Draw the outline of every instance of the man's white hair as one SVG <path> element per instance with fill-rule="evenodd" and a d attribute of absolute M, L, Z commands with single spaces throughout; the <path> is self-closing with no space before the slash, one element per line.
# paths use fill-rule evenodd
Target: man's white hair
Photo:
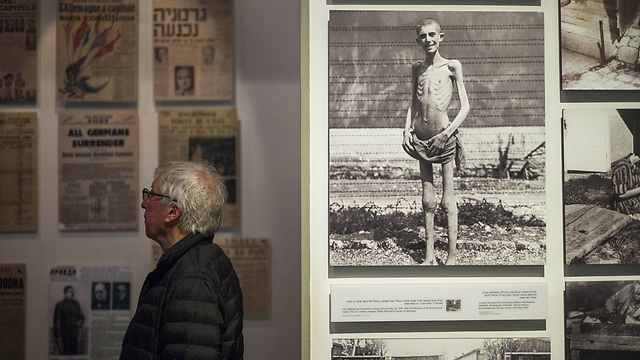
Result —
<path fill-rule="evenodd" d="M 175 201 L 181 212 L 179 228 L 182 232 L 191 233 L 199 233 L 207 235 L 211 235 L 217 231 L 220 225 L 223 205 L 227 197 L 227 193 L 223 178 L 211 164 L 204 162 L 176 161 L 159 166 L 155 171 L 155 177 L 161 193 L 170 197 L 160 200 L 167 205 Z"/>

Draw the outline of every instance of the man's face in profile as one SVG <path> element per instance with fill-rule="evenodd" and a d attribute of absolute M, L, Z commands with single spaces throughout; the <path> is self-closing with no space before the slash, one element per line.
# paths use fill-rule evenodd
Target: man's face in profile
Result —
<path fill-rule="evenodd" d="M 66 300 L 73 299 L 75 295 L 74 289 L 73 288 L 69 288 L 64 292 L 65 298 Z"/>
<path fill-rule="evenodd" d="M 106 299 L 106 292 L 105 288 L 103 284 L 99 283 L 94 287 L 95 298 L 100 301 L 105 301 Z"/>
<path fill-rule="evenodd" d="M 640 281 L 634 281 L 634 299 L 636 302 L 640 302 Z"/>

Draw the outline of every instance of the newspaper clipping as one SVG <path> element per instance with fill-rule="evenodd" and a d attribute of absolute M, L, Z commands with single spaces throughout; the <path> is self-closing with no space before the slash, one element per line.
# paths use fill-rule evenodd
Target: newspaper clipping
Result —
<path fill-rule="evenodd" d="M 243 294 L 244 308 L 244 318 L 269 318 L 271 305 L 271 252 L 270 239 L 266 238 L 223 238 L 215 240 L 224 250 L 232 262 L 235 270 L 239 278 Z"/>
<path fill-rule="evenodd" d="M 5 0 L 0 2 L 0 51 L 0 104 L 27 103 L 36 103 L 37 75 L 37 33 L 36 29 L 37 17 L 37 0 Z"/>
<path fill-rule="evenodd" d="M 0 359 L 11 359 L 20 360 L 25 359 L 25 302 L 26 298 L 25 293 L 25 274 L 25 264 L 0 264 Z"/>
<path fill-rule="evenodd" d="M 211 1 L 191 0 L 153 0 L 154 86 L 154 100 L 231 100 L 233 93 L 233 50 L 232 39 L 233 17 L 231 0 L 215 0 Z"/>
<path fill-rule="evenodd" d="M 139 160 L 138 147 L 138 115 L 136 111 L 59 111 L 59 229 L 64 230 L 137 230 L 140 198 L 138 191 L 139 184 L 138 167 Z"/>
<path fill-rule="evenodd" d="M 91 359 L 118 359 L 124 334 L 130 321 L 130 285 L 131 271 L 129 267 L 87 267 L 63 266 L 50 269 L 49 321 L 49 359 L 67 358 L 71 356 L 82 355 Z"/>
<path fill-rule="evenodd" d="M 223 210 L 221 227 L 235 227 L 239 225 L 239 210 L 237 182 L 237 151 L 238 123 L 235 109 L 183 109 L 181 110 L 159 110 L 159 143 L 163 145 L 159 150 L 159 163 L 180 160 L 207 161 L 213 165 L 225 179 L 228 195 L 227 202 Z"/>
<path fill-rule="evenodd" d="M 37 209 L 38 205 L 37 188 L 37 135 L 36 131 L 37 117 L 37 112 L 19 112 L 11 113 L 0 113 L 0 148 L 3 155 L 0 160 L 0 232 L 37 232 Z"/>
<path fill-rule="evenodd" d="M 243 294 L 244 319 L 257 318 L 263 319 L 270 318 L 271 302 L 271 250 L 270 239 L 266 238 L 217 238 L 213 241 L 220 246 L 231 260 L 234 268 L 239 278 Z M 156 242 L 152 242 L 152 271 L 163 254 L 161 247 Z"/>
<path fill-rule="evenodd" d="M 62 102 L 71 101 L 137 101 L 138 25 L 138 0 L 59 0 L 58 15 L 57 50 L 57 99 Z"/>

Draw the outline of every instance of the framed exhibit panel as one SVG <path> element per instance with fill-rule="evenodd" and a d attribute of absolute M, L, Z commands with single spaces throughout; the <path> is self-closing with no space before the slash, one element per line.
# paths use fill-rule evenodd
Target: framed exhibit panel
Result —
<path fill-rule="evenodd" d="M 595 0 L 561 1 L 560 17 L 562 68 L 562 89 L 567 90 L 640 90 L 640 75 L 638 71 L 638 50 L 640 46 L 640 27 L 637 21 L 637 15 L 640 8 L 640 3 L 632 0 L 611 1 Z"/>
<path fill-rule="evenodd" d="M 640 209 L 640 202 L 634 193 L 640 185 L 636 140 L 640 125 L 640 110 L 636 108 L 624 108 L 610 105 L 594 107 L 565 109 L 563 113 L 564 166 L 564 200 L 565 264 L 639 264 L 637 237 L 640 232 L 640 220 L 636 215 Z"/>
<path fill-rule="evenodd" d="M 329 188 L 330 266 L 390 265 L 417 265 L 423 263 L 426 256 L 423 202 L 430 192 L 441 198 L 442 211 L 435 210 L 435 263 L 451 262 L 446 250 L 451 234 L 442 234 L 448 226 L 443 188 L 451 188 L 458 200 L 458 214 L 448 216 L 458 222 L 457 239 L 460 249 L 454 262 L 463 265 L 542 265 L 545 261 L 545 111 L 544 22 L 542 12 L 435 11 L 335 11 L 329 13 Z M 457 129 L 450 127 L 459 148 L 440 159 L 423 162 L 403 149 L 403 138 L 410 128 L 417 137 L 421 128 L 429 128 L 431 112 L 438 111 L 453 124 L 464 104 L 471 109 Z M 453 64 L 459 63 L 461 75 L 440 85 L 431 80 L 424 50 L 416 43 L 416 26 L 423 18 L 434 18 L 443 37 L 438 48 L 440 63 L 431 65 L 453 78 Z M 453 180 L 443 177 L 440 166 L 455 164 Z M 416 108 L 409 119 L 407 113 L 413 102 Z M 483 247 L 486 251 L 479 257 L 476 248 Z M 494 241 L 490 244 L 477 241 L 482 238 Z M 526 248 L 516 251 L 515 242 Z M 427 174 L 426 164 L 434 164 Z"/>
<path fill-rule="evenodd" d="M 640 347 L 637 340 L 640 335 L 640 319 L 637 314 L 640 303 L 640 279 L 636 277 L 632 279 L 568 281 L 566 285 L 565 296 L 565 358 L 577 359 L 598 358 L 635 359 L 640 355 Z"/>
<path fill-rule="evenodd" d="M 549 339 L 540 350 L 540 358 L 549 358 L 554 351 L 562 352 L 562 310 L 553 305 L 562 301 L 563 278 L 562 173 L 558 1 L 512 6 L 473 5 L 460 0 L 446 5 L 353 4 L 309 1 L 308 87 L 309 91 L 309 170 L 309 359 L 345 359 L 365 355 L 355 348 L 368 346 L 364 339 L 411 339 L 422 345 L 443 338 L 495 338 L 485 332 L 509 331 L 509 336 L 528 337 L 532 335 Z M 480 345 L 454 355 L 437 352 L 383 354 L 392 358 L 448 359 L 477 358 Z"/>

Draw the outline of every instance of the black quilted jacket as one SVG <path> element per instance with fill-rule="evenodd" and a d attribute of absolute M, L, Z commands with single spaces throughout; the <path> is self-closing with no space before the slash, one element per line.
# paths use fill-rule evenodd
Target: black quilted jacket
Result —
<path fill-rule="evenodd" d="M 220 247 L 212 242 L 213 237 L 199 234 L 190 234 L 175 244 L 160 258 L 155 270 L 148 275 L 142 288 L 136 312 L 126 332 L 122 345 L 121 360 L 140 359 L 150 360 L 163 359 L 197 359 L 232 360 L 243 359 L 243 318 L 242 295 L 237 276 L 228 257 L 224 253 Z"/>

